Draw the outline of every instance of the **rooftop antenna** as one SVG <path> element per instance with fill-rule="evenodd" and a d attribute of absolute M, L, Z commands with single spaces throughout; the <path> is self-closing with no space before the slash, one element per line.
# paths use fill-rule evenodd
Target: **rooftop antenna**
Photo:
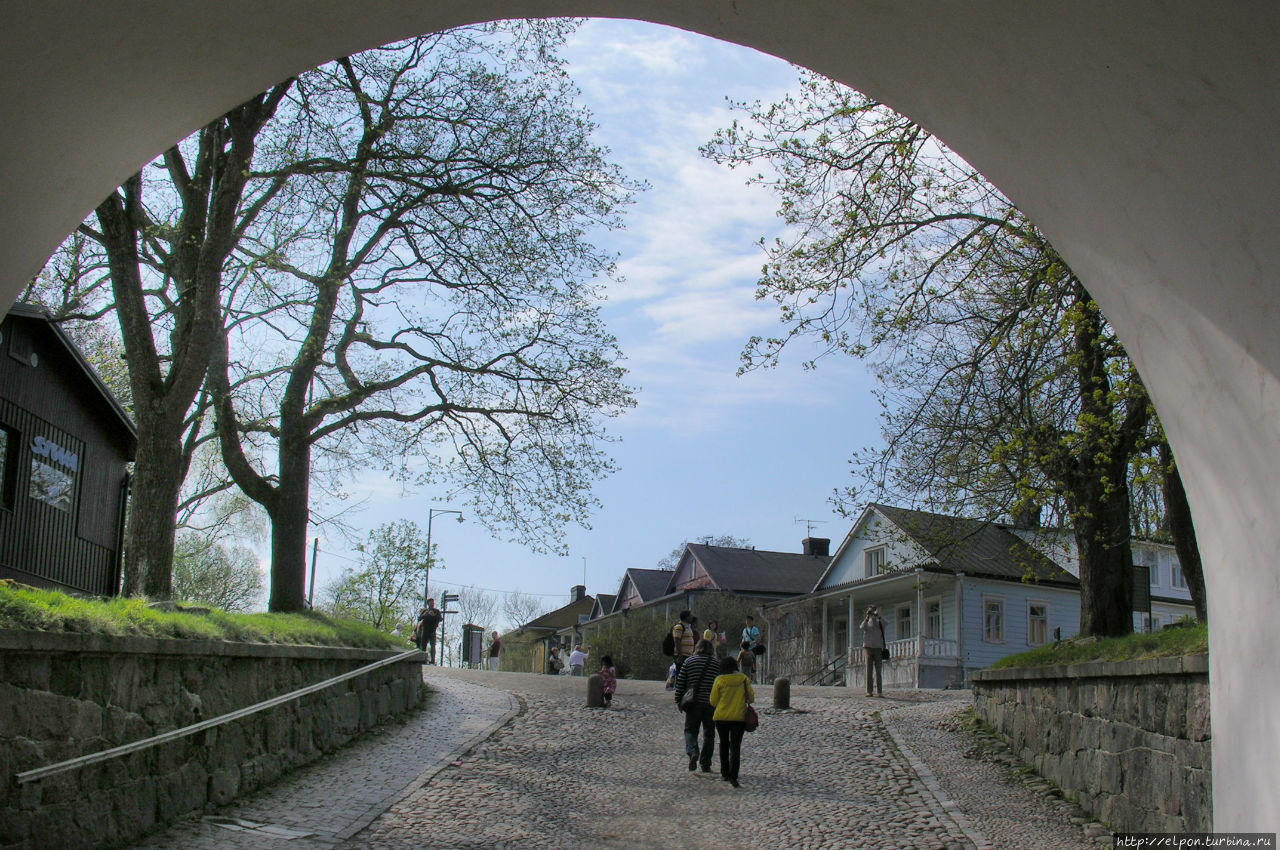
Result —
<path fill-rule="evenodd" d="M 815 520 L 796 517 L 794 521 L 796 524 L 805 523 L 807 527 L 806 537 L 812 537 L 814 526 L 820 524 L 825 524 L 826 520 Z"/>

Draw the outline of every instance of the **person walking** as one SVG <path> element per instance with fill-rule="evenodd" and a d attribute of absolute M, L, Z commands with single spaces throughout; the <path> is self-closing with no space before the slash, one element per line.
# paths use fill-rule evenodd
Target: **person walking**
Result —
<path fill-rule="evenodd" d="M 589 656 L 589 652 L 583 649 L 582 645 L 575 645 L 569 657 L 569 664 L 572 676 L 580 677 L 585 663 Z"/>
<path fill-rule="evenodd" d="M 443 616 L 439 609 L 435 607 L 434 598 L 428 598 L 425 606 L 420 610 L 413 634 L 415 642 L 420 651 L 428 652 L 429 664 L 435 664 L 437 632 Z"/>
<path fill-rule="evenodd" d="M 696 622 L 692 616 L 692 612 L 688 609 L 680 611 L 678 622 L 673 626 L 672 633 L 675 651 L 674 659 L 677 675 L 686 659 L 694 654 L 696 643 Z"/>
<path fill-rule="evenodd" d="M 718 621 L 713 619 L 709 621 L 706 629 L 702 635 L 703 639 L 711 641 L 713 645 L 713 652 L 718 654 L 720 646 L 724 645 L 725 639 L 724 633 L 719 628 Z"/>
<path fill-rule="evenodd" d="M 499 667 L 499 659 L 501 647 L 501 643 L 499 634 L 496 630 L 492 632 L 491 642 L 488 649 L 489 661 L 489 669 L 492 671 L 498 671 Z"/>
<path fill-rule="evenodd" d="M 736 658 L 740 672 L 747 676 L 749 681 L 755 682 L 756 660 L 756 656 L 752 650 L 749 641 L 743 640 Z"/>
<path fill-rule="evenodd" d="M 617 686 L 616 672 L 611 655 L 604 655 L 601 660 L 602 664 L 601 668 L 599 672 L 602 680 L 602 694 L 604 707 L 609 708 Z"/>
<path fill-rule="evenodd" d="M 696 646 L 695 653 L 682 664 L 676 676 L 675 697 L 676 705 L 684 710 L 684 739 L 689 771 L 695 771 L 700 763 L 704 773 L 710 773 L 715 744 L 714 712 L 710 700 L 712 688 L 717 676 L 718 668 L 711 641 L 701 640 Z M 686 703 L 682 700 L 687 692 L 692 692 L 691 702 Z M 702 743 L 700 748 L 698 738 L 700 730 L 702 735 Z"/>
<path fill-rule="evenodd" d="M 746 642 L 752 647 L 759 643 L 760 635 L 760 630 L 755 624 L 753 616 L 745 616 L 745 625 L 742 631 L 741 639 Z"/>
<path fill-rule="evenodd" d="M 868 697 L 873 695 L 873 674 L 875 681 L 875 696 L 882 696 L 882 665 L 886 647 L 884 631 L 884 623 L 874 605 L 867 608 L 865 617 L 859 627 L 863 631 L 864 639 L 863 645 L 866 662 L 866 685 Z"/>
<path fill-rule="evenodd" d="M 714 681 L 709 700 L 714 709 L 713 719 L 719 739 L 720 768 L 722 779 L 729 782 L 735 788 L 739 788 L 739 773 L 741 757 L 741 745 L 746 727 L 747 706 L 754 701 L 754 692 L 748 677 L 739 671 L 736 659 L 727 657 L 720 662 L 720 674 Z"/>

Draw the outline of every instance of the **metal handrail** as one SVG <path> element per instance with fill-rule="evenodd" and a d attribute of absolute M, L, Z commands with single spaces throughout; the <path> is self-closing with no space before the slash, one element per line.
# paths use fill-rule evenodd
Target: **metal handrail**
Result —
<path fill-rule="evenodd" d="M 823 685 L 828 676 L 834 677 L 845 670 L 846 664 L 846 659 L 839 657 L 835 657 L 818 670 L 810 672 L 804 676 L 798 684 L 807 685 L 816 682 L 820 685 Z"/>
<path fill-rule="evenodd" d="M 316 684 L 201 722 L 110 749 L 22 772 L 15 775 L 19 784 L 33 781 L 98 762 L 105 761 L 185 737 L 200 731 L 212 728 L 300 698 L 381 667 L 402 661 L 413 655 L 421 655 L 420 649 L 413 649 L 372 663 Z"/>

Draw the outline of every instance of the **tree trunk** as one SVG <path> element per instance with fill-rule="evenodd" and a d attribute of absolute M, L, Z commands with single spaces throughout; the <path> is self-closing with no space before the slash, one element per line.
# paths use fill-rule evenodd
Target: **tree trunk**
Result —
<path fill-rule="evenodd" d="M 1081 507 L 1075 511 L 1075 538 L 1080 557 L 1081 609 L 1080 629 L 1082 634 L 1107 637 L 1127 635 L 1133 632 L 1133 570 L 1130 536 L 1129 496 L 1127 487 L 1108 486 L 1106 475 L 1100 475 L 1082 487 Z M 1112 464 L 1110 481 L 1125 481 L 1123 469 L 1115 470 Z"/>
<path fill-rule="evenodd" d="M 297 424 L 282 429 L 278 453 L 279 481 L 271 514 L 272 524 L 272 557 L 269 610 L 273 612 L 293 612 L 306 610 L 306 544 L 309 519 L 310 445 L 308 436 Z"/>
<path fill-rule="evenodd" d="M 175 512 L 186 468 L 183 462 L 180 434 L 160 433 L 153 428 L 140 427 L 134 473 L 132 477 L 125 548 L 127 555 L 125 565 L 123 593 L 127 596 L 145 596 L 152 599 L 167 600 L 172 597 L 172 569 L 176 529 Z M 141 419 L 139 424 L 146 424 L 149 420 Z"/>
<path fill-rule="evenodd" d="M 1178 559 L 1190 593 L 1197 617 L 1202 622 L 1207 623 L 1207 601 L 1202 564 L 1188 500 L 1170 446 L 1162 442 L 1159 447 L 1159 459 L 1164 472 L 1162 487 L 1166 517 Z"/>

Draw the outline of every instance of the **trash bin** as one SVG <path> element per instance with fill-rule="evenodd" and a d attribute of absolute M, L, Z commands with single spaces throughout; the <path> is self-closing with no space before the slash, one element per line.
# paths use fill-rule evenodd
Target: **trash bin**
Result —
<path fill-rule="evenodd" d="M 461 661 L 469 666 L 479 666 L 482 660 L 483 638 L 483 628 L 473 624 L 464 624 L 462 630 Z"/>

